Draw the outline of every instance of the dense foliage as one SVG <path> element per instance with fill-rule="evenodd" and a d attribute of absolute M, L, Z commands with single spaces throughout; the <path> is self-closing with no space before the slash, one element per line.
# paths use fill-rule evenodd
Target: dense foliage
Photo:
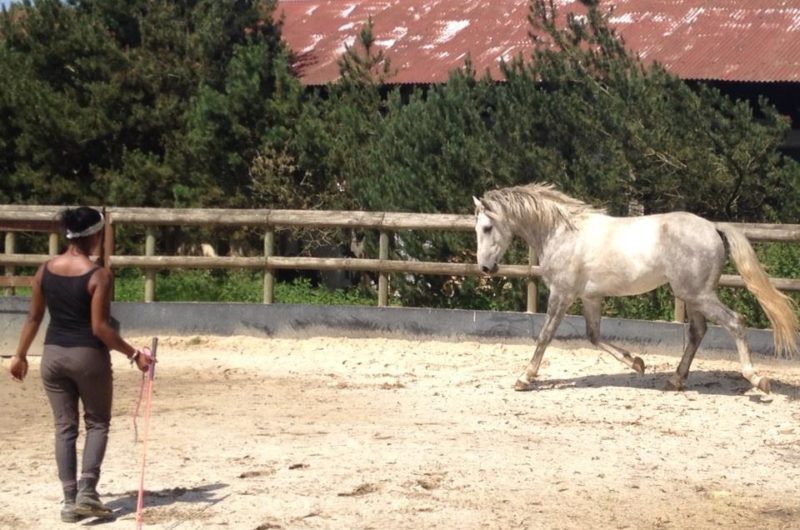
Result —
<path fill-rule="evenodd" d="M 383 82 L 392 72 L 391 57 L 375 45 L 371 20 L 366 20 L 357 42 L 340 59 L 341 79 L 329 86 L 304 90 L 291 70 L 291 52 L 284 46 L 273 0 L 194 0 L 178 3 L 161 0 L 38 0 L 15 4 L 0 20 L 0 202 L 57 204 L 76 203 L 147 206 L 326 208 L 470 213 L 472 196 L 494 187 L 541 181 L 555 182 L 562 190 L 620 215 L 685 209 L 716 220 L 790 222 L 798 218 L 800 166 L 777 150 L 790 125 L 766 100 L 756 108 L 702 85 L 689 86 L 656 64 L 645 64 L 627 50 L 600 10 L 590 5 L 585 16 L 568 16 L 564 25 L 552 1 L 532 0 L 529 19 L 536 52 L 503 65 L 504 81 L 499 83 L 473 70 L 469 61 L 442 86 L 394 87 Z M 393 276 L 393 293 L 405 305 L 522 309 L 525 300 L 521 281 Z M 439 261 L 473 261 L 473 236 L 420 232 L 396 234 L 393 250 L 397 257 Z M 667 290 L 635 299 L 608 301 L 606 314 L 665 318 L 670 310 Z M 760 251 L 775 275 L 796 276 L 797 249 L 771 246 Z M 748 295 L 736 291 L 734 303 L 758 323 L 764 322 Z M 528 251 L 520 243 L 510 250 L 510 261 L 525 261 Z"/>
<path fill-rule="evenodd" d="M 286 51 L 277 26 L 267 23 L 274 7 L 271 2 L 198 0 L 186 2 L 150 1 L 39 0 L 13 6 L 0 22 L 1 115 L 0 174 L 4 175 L 0 200 L 21 203 L 86 203 L 146 206 L 237 206 L 247 204 L 248 169 L 259 149 L 285 143 L 286 128 L 300 104 L 300 86 L 288 72 Z"/>

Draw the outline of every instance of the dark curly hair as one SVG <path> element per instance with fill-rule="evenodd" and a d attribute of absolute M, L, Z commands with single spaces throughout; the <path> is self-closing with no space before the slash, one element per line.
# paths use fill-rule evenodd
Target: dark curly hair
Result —
<path fill-rule="evenodd" d="M 68 208 L 63 211 L 61 215 L 61 222 L 65 233 L 71 232 L 74 233 L 79 233 L 96 224 L 100 221 L 102 217 L 100 212 L 93 208 L 85 206 L 81 206 L 76 208 Z M 79 247 L 84 253 L 88 254 L 91 252 L 89 236 L 85 237 L 73 238 L 69 241 Z"/>

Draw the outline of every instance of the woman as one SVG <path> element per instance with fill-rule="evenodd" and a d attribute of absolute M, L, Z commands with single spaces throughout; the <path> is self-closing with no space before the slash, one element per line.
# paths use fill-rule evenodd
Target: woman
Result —
<path fill-rule="evenodd" d="M 109 350 L 121 351 L 142 371 L 148 371 L 150 360 L 149 350 L 135 348 L 124 340 L 110 324 L 110 298 L 112 278 L 108 270 L 94 264 L 89 257 L 99 249 L 104 221 L 100 211 L 87 207 L 64 210 L 62 220 L 69 243 L 65 252 L 40 266 L 34 277 L 30 310 L 22 330 L 16 354 L 10 365 L 11 376 L 21 382 L 28 372 L 27 352 L 40 327 L 46 306 L 50 315 L 41 362 L 41 376 L 54 415 L 56 434 L 55 451 L 59 477 L 62 483 L 65 501 L 60 515 L 64 522 L 76 522 L 87 516 L 104 517 L 112 512 L 100 500 L 96 488 L 107 443 L 112 405 L 112 374 Z M 80 480 L 77 476 L 76 441 L 79 429 L 78 400 L 83 404 L 86 433 Z"/>

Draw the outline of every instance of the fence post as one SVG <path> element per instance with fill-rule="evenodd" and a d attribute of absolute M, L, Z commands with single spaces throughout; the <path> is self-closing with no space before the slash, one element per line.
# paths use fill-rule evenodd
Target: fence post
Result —
<path fill-rule="evenodd" d="M 685 302 L 681 299 L 675 296 L 674 303 L 674 321 L 680 323 L 685 323 Z"/>
<path fill-rule="evenodd" d="M 145 303 L 150 303 L 154 301 L 155 295 L 155 279 L 156 273 L 155 269 L 149 268 L 145 268 L 145 286 L 144 299 Z M 145 254 L 147 256 L 155 256 L 155 235 L 152 227 L 148 226 L 146 229 Z"/>
<path fill-rule="evenodd" d="M 48 244 L 48 254 L 52 256 L 56 255 L 58 252 L 59 235 L 57 232 L 49 233 Z"/>
<path fill-rule="evenodd" d="M 15 232 L 7 232 L 5 235 L 5 248 L 4 253 L 7 255 L 11 255 L 15 253 Z M 6 265 L 5 270 L 5 275 L 9 277 L 14 277 L 15 267 Z M 14 287 L 5 287 L 5 296 L 14 296 L 16 291 Z"/>
<path fill-rule="evenodd" d="M 274 255 L 274 227 L 269 227 L 264 236 L 264 254 L 267 264 L 264 271 L 263 278 L 263 304 L 272 304 L 274 301 L 274 275 L 269 265 L 269 258 Z"/>
<path fill-rule="evenodd" d="M 110 273 L 112 268 L 111 260 L 114 253 L 114 236 L 113 215 L 106 209 L 104 209 L 105 223 L 102 245 L 102 251 L 103 267 L 107 269 Z M 115 284 L 112 283 L 111 288 L 110 298 L 113 302 L 115 298 Z"/>
<path fill-rule="evenodd" d="M 528 277 L 526 281 L 527 283 L 527 313 L 537 313 L 537 303 L 538 295 L 537 280 L 533 277 Z M 529 265 L 534 266 L 538 264 L 538 258 L 533 248 L 529 246 L 529 252 L 528 261 Z"/>
<path fill-rule="evenodd" d="M 388 305 L 388 274 L 382 271 L 379 273 L 378 296 L 378 307 L 384 307 Z M 379 258 L 381 261 L 388 260 L 389 252 L 389 237 L 387 231 L 381 231 L 379 238 Z"/>

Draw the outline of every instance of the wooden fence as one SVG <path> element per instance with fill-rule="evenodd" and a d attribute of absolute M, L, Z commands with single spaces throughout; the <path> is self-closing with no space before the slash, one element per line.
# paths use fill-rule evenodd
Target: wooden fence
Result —
<path fill-rule="evenodd" d="M 474 228 L 474 218 L 470 215 L 345 211 L 121 208 L 106 206 L 103 210 L 107 221 L 102 252 L 104 266 L 114 269 L 136 267 L 145 270 L 144 301 L 154 301 L 156 271 L 165 269 L 188 268 L 211 269 L 247 269 L 263 271 L 263 303 L 272 303 L 274 299 L 274 271 L 280 269 L 365 271 L 378 274 L 378 306 L 388 305 L 389 275 L 396 273 L 456 276 L 477 276 L 481 274 L 476 264 L 413 261 L 389 259 L 389 242 L 391 233 L 402 230 L 436 230 L 460 232 L 471 232 Z M 5 266 L 5 276 L 0 276 L 0 287 L 4 287 L 6 294 L 13 294 L 15 287 L 30 285 L 31 277 L 15 275 L 15 267 L 40 265 L 58 251 L 58 214 L 64 207 L 43 206 L 0 205 L 0 232 L 5 232 L 5 252 L 0 257 L 0 266 Z M 207 227 L 248 227 L 263 231 L 263 255 L 253 257 L 157 256 L 155 252 L 155 226 Z M 377 258 L 335 258 L 279 256 L 275 254 L 275 230 L 295 228 L 355 228 L 379 231 L 379 249 Z M 751 241 L 800 243 L 800 225 L 736 224 Z M 533 252 L 529 252 L 528 264 L 501 265 L 497 275 L 527 279 L 527 312 L 536 312 L 538 266 Z M 114 243 L 115 228 L 125 225 L 145 226 L 144 255 L 116 255 Z M 15 253 L 15 236 L 17 232 L 49 232 L 49 251 L 48 255 Z M 783 291 L 800 291 L 800 279 L 772 278 L 774 285 Z M 741 277 L 734 275 L 723 275 L 719 285 L 738 288 L 745 287 Z M 684 310 L 681 300 L 675 299 L 675 321 L 684 321 Z"/>

